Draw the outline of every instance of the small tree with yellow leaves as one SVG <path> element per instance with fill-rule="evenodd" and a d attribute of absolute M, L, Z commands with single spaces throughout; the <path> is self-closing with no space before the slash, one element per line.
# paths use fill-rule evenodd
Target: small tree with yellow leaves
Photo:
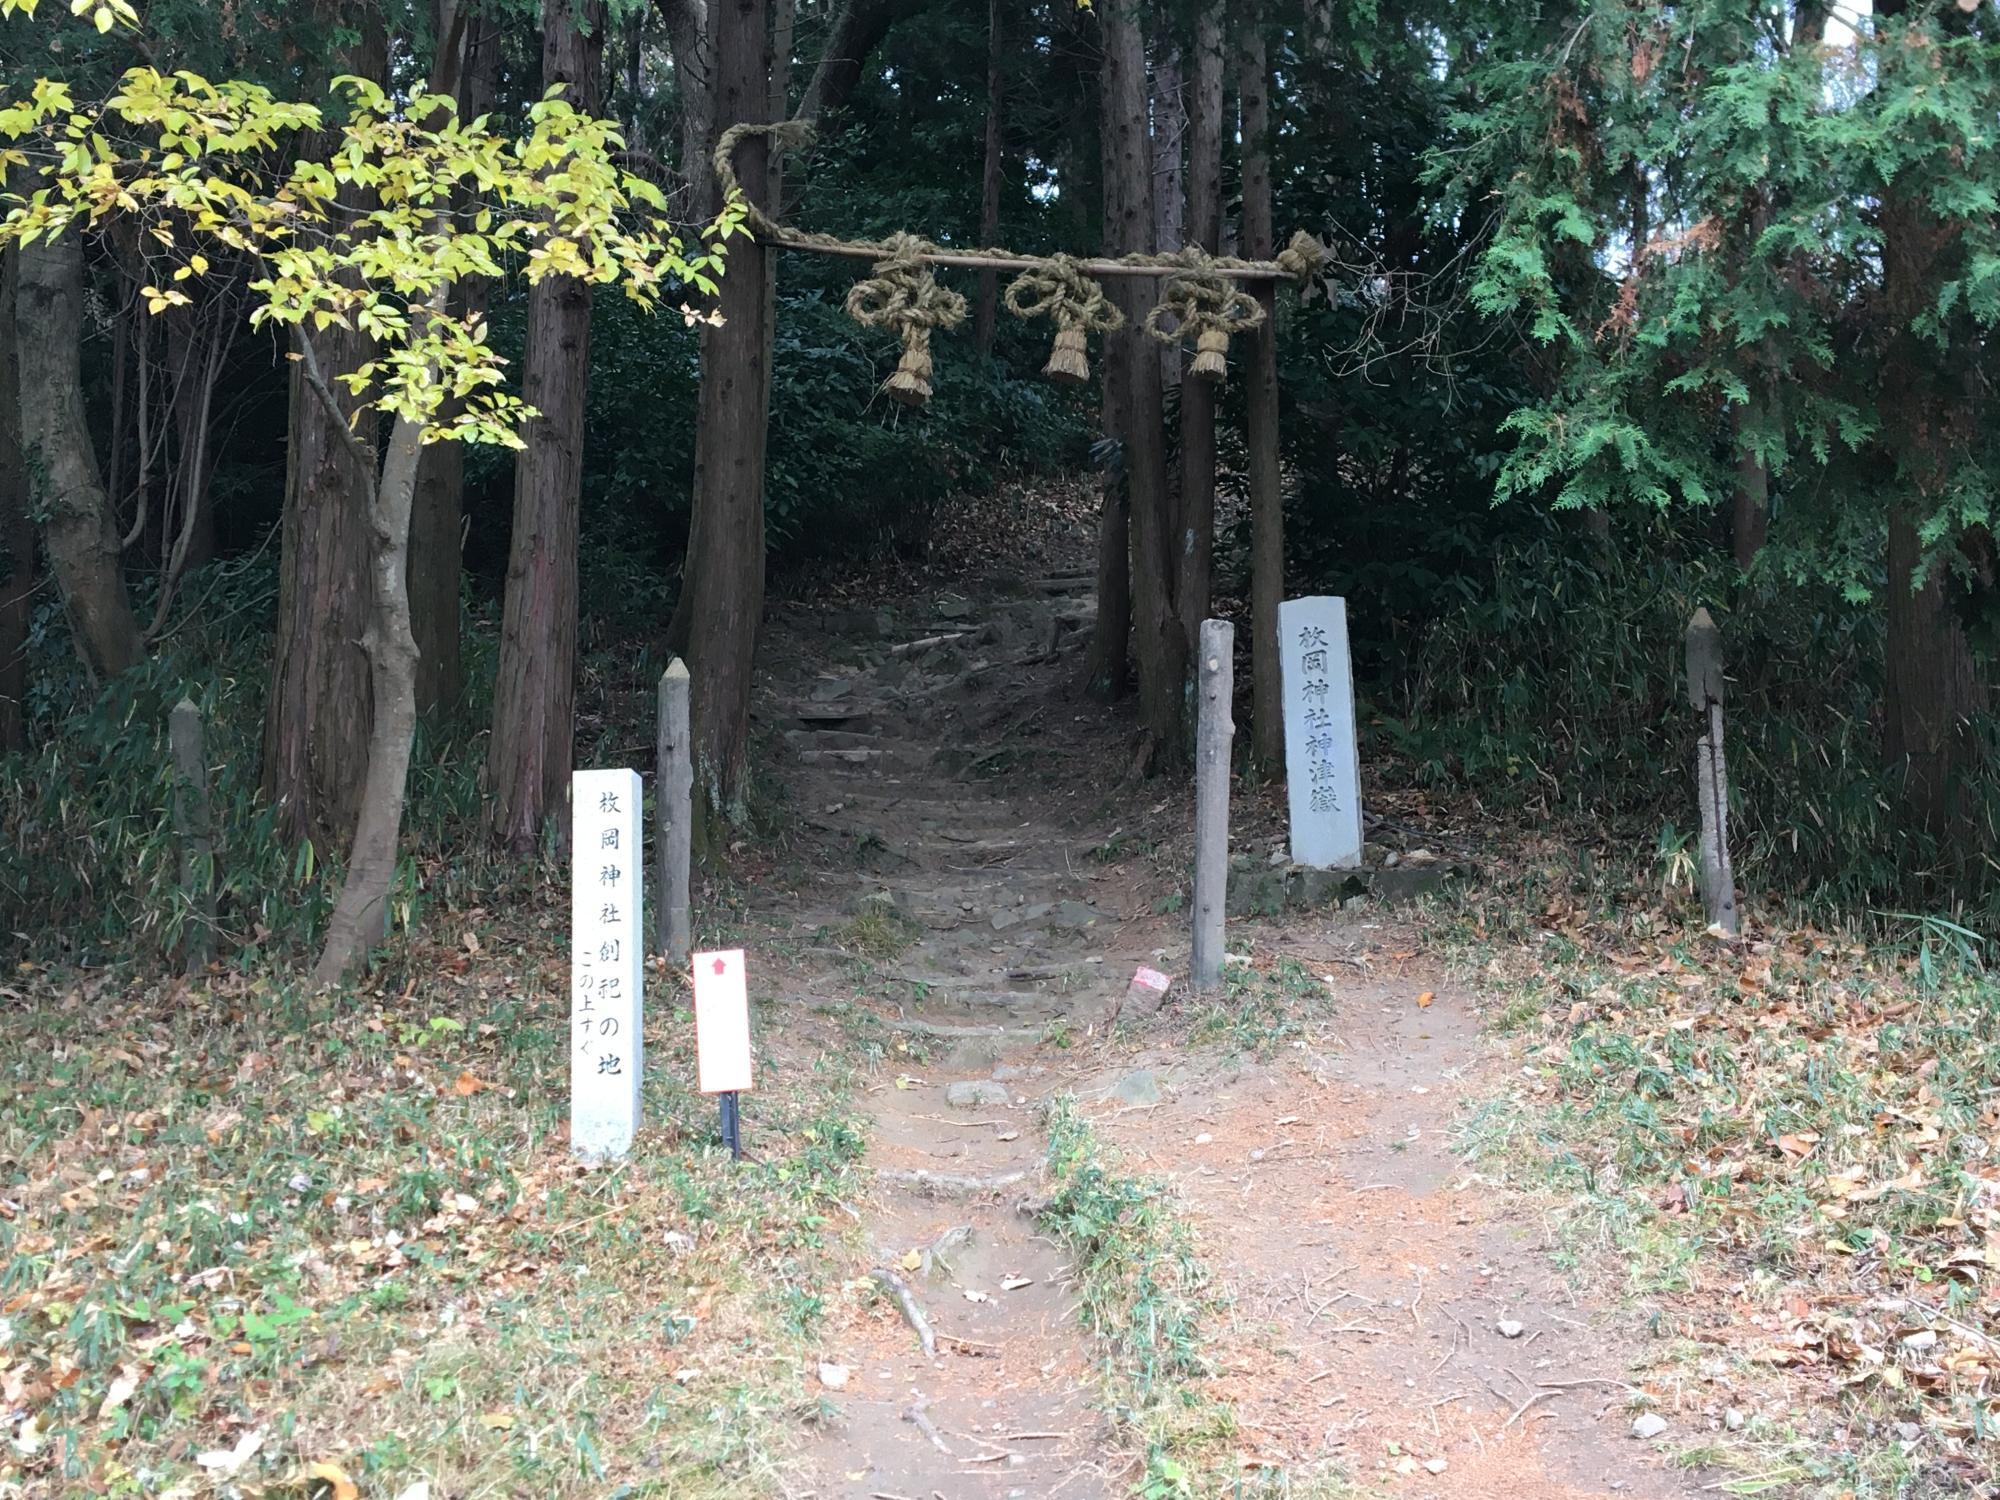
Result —
<path fill-rule="evenodd" d="M 256 85 L 134 68 L 102 106 L 80 106 L 63 84 L 42 80 L 25 101 L 0 106 L 0 169 L 18 190 L 0 199 L 0 243 L 23 246 L 119 220 L 139 224 L 150 277 L 143 293 L 153 313 L 187 300 L 181 284 L 209 273 L 209 253 L 232 253 L 254 266 L 252 324 L 284 328 L 308 388 L 345 432 L 349 456 L 363 477 L 372 549 L 372 601 L 365 639 L 375 708 L 364 793 L 343 887 L 314 973 L 327 983 L 347 975 L 387 931 L 416 711 L 416 664 L 404 567 L 420 449 L 432 441 L 476 441 L 517 448 L 528 409 L 507 388 L 483 320 L 453 313 L 448 294 L 455 283 L 519 271 L 530 283 L 553 273 L 619 286 L 646 308 L 684 292 L 714 293 L 722 240 L 740 227 L 740 206 L 725 210 L 706 252 L 689 256 L 665 225 L 666 205 L 654 186 L 619 169 L 616 126 L 575 110 L 554 93 L 533 106 L 520 136 L 497 134 L 485 119 L 461 121 L 449 95 L 393 97 L 365 78 L 337 79 L 344 117 L 328 160 L 287 162 L 287 142 L 327 126 L 319 107 L 282 101 Z M 378 343 L 379 357 L 338 379 L 362 405 L 351 428 L 305 332 L 337 324 L 366 331 Z M 74 0 L 102 31 L 133 19 L 124 0 Z M 336 202 L 343 189 L 361 189 L 372 206 L 358 212 Z M 33 12 L 36 0 L 0 0 L 0 14 Z M 379 452 L 363 433 L 385 423 L 390 433 Z"/>

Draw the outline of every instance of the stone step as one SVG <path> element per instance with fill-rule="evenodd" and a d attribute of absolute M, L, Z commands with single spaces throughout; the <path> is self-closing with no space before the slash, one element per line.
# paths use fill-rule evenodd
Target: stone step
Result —
<path fill-rule="evenodd" d="M 969 823 L 982 815 L 982 809 L 989 810 L 991 817 L 1010 818 L 1006 805 L 996 799 L 975 795 L 956 798 L 946 798 L 922 795 L 925 783 L 913 783 L 902 789 L 858 787 L 842 789 L 836 799 L 845 807 L 891 810 L 912 817 L 932 816 L 940 820 Z"/>
<path fill-rule="evenodd" d="M 920 979 L 894 978 L 876 981 L 886 990 L 906 992 L 908 1003 L 925 1009 L 958 1008 L 981 1013 L 1002 1010 L 1017 1014 L 1049 1014 L 1061 1009 L 1063 1003 L 1078 998 L 1077 994 L 1054 990 L 996 989 L 962 985 L 939 985 Z M 903 995 L 890 995 L 891 999 L 904 999 Z"/>
<path fill-rule="evenodd" d="M 928 769 L 933 752 L 913 747 L 907 750 L 864 747 L 804 749 L 797 752 L 797 758 L 802 764 L 851 769 L 864 768 L 871 774 L 892 770 L 914 773 Z"/>
<path fill-rule="evenodd" d="M 909 748 L 920 748 L 907 741 L 890 739 L 878 733 L 843 728 L 839 729 L 814 726 L 806 729 L 785 730 L 786 740 L 800 749 Z"/>

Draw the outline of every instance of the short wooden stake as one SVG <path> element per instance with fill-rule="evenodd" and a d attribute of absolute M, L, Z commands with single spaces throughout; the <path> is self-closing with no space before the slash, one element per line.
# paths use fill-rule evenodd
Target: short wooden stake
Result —
<path fill-rule="evenodd" d="M 1229 804 L 1233 730 L 1233 624 L 1210 618 L 1200 625 L 1197 671 L 1199 698 L 1196 762 L 1195 856 L 1192 955 L 1193 982 L 1197 991 L 1212 991 L 1221 985 L 1229 851 Z"/>
<path fill-rule="evenodd" d="M 173 813 L 175 829 L 181 845 L 181 884 L 188 911 L 183 953 L 186 974 L 197 977 L 205 970 L 213 954 L 216 913 L 212 819 L 203 727 L 199 709 L 185 696 L 169 713 L 169 738 L 175 773 Z"/>
<path fill-rule="evenodd" d="M 655 838 L 659 890 L 655 912 L 655 947 L 671 967 L 680 968 L 688 963 L 692 938 L 690 872 L 692 841 L 692 758 L 690 724 L 690 672 L 679 657 L 672 659 L 660 679 L 658 694 Z"/>
<path fill-rule="evenodd" d="M 1696 609 L 1686 632 L 1686 671 L 1691 705 L 1702 717 L 1704 732 L 1696 747 L 1697 791 L 1701 822 L 1700 851 L 1700 880 L 1709 927 L 1733 938 L 1740 930 L 1727 827 L 1729 796 L 1723 745 L 1724 672 L 1719 628 L 1705 607 Z"/>

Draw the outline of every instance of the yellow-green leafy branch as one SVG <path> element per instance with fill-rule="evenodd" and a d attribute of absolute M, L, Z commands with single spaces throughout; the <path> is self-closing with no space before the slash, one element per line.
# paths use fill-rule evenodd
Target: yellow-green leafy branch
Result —
<path fill-rule="evenodd" d="M 257 85 L 137 67 L 101 106 L 81 109 L 63 83 L 41 79 L 27 100 L 0 105 L 0 169 L 19 190 L 0 198 L 0 243 L 28 244 L 75 229 L 136 225 L 146 254 L 172 266 L 140 289 L 153 314 L 191 301 L 179 283 L 210 274 L 209 252 L 234 251 L 254 267 L 252 324 L 285 326 L 300 335 L 337 326 L 365 333 L 377 346 L 375 358 L 335 377 L 366 409 L 418 423 L 426 441 L 462 439 L 516 446 L 529 409 L 503 388 L 503 361 L 488 343 L 485 320 L 451 313 L 444 293 L 463 279 L 498 279 L 511 264 L 531 283 L 554 273 L 621 287 L 649 310 L 672 292 L 714 293 L 724 238 L 740 213 L 727 208 L 702 254 L 685 255 L 658 188 L 616 164 L 624 142 L 613 124 L 574 109 L 555 91 L 534 105 L 519 136 L 497 134 L 486 117 L 461 121 L 451 97 L 426 94 L 396 100 L 366 78 L 336 79 L 345 120 L 330 132 L 317 106 L 280 100 Z M 324 132 L 333 142 L 323 160 L 307 154 L 276 168 L 300 138 Z"/>

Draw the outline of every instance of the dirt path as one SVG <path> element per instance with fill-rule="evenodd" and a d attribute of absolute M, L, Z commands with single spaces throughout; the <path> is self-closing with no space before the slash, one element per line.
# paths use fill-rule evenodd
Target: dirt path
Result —
<path fill-rule="evenodd" d="M 1108 1118 L 1103 1129 L 1137 1162 L 1175 1182 L 1196 1217 L 1204 1256 L 1232 1283 L 1238 1316 L 1225 1356 L 1224 1394 L 1235 1403 L 1246 1454 L 1292 1473 L 1337 1469 L 1358 1486 L 1474 1500 L 1572 1500 L 1615 1493 L 1656 1498 L 1694 1493 L 1695 1486 L 1654 1466 L 1647 1444 L 1633 1439 L 1632 1363 L 1641 1352 L 1605 1310 L 1583 1305 L 1555 1264 L 1555 1247 L 1535 1205 L 1481 1180 L 1450 1149 L 1459 1104 L 1501 1091 L 1505 1057 L 1483 1039 L 1472 996 L 1417 966 L 1392 979 L 1359 980 L 1323 962 L 1329 948 L 1394 972 L 1393 935 L 1346 918 L 1307 932 L 1261 935 L 1337 979 L 1336 1045 L 1323 1039 L 1247 1066 L 1160 1048 L 1126 1061 L 1159 1067 L 1168 1098 L 1159 1109 Z"/>
<path fill-rule="evenodd" d="M 1106 1496 L 1094 1379 L 1064 1288 L 1065 1258 L 1015 1205 L 1032 1192 L 1044 1150 L 1034 1105 L 1054 1079 L 1037 1049 L 1052 1026 L 1086 1027 L 1101 1007 L 1105 974 L 1122 964 L 1117 907 L 1099 903 L 1085 832 L 1014 804 L 979 775 L 1014 753 L 1046 753 L 1035 732 L 1047 712 L 1036 677 L 1089 619 L 1080 601 L 1060 594 L 972 611 L 970 601 L 946 596 L 935 619 L 910 621 L 902 642 L 847 643 L 858 662 L 781 682 L 771 710 L 796 759 L 788 774 L 798 819 L 837 864 L 815 881 L 825 949 L 853 956 L 849 975 L 898 1040 L 896 1058 L 869 1086 L 870 1161 L 880 1175 L 864 1231 L 870 1265 L 900 1279 L 933 1330 L 936 1354 L 926 1356 L 910 1326 L 884 1308 L 832 1333 L 828 1393 L 841 1415 L 810 1447 L 810 1488 L 817 1497 Z M 802 620 L 802 640 L 822 622 Z"/>
<path fill-rule="evenodd" d="M 1449 1130 L 1463 1101 L 1501 1088 L 1505 1057 L 1480 1036 L 1475 997 L 1407 966 L 1412 946 L 1368 912 L 1232 930 L 1232 947 L 1297 959 L 1328 979 L 1331 1024 L 1256 1061 L 1186 1045 L 1170 1007 L 1144 1045 L 1106 1044 L 1102 1028 L 1138 962 L 1186 972 L 1182 921 L 1154 916 L 1144 862 L 1125 862 L 1111 766 L 1087 775 L 1113 741 L 1087 739 L 1062 688 L 1090 615 L 1080 579 L 1002 599 L 936 598 L 933 618 L 799 616 L 779 623 L 771 658 L 799 663 L 776 678 L 764 711 L 792 752 L 785 772 L 801 842 L 817 848 L 804 890 L 819 957 L 835 959 L 891 1040 L 865 1094 L 875 1190 L 863 1223 L 869 1263 L 905 1284 L 936 1337 L 929 1356 L 887 1297 L 829 1331 L 823 1394 L 838 1414 L 809 1440 L 805 1493 L 820 1497 L 1113 1496 L 1127 1491 L 1068 1287 L 1064 1254 L 1017 1205 L 1035 1192 L 1045 1147 L 1036 1108 L 1044 1096 L 1071 1091 L 1133 1164 L 1178 1184 L 1207 1260 L 1233 1297 L 1214 1390 L 1235 1404 L 1245 1465 L 1409 1494 L 1543 1500 L 1692 1493 L 1631 1437 L 1633 1345 L 1567 1289 L 1533 1207 L 1483 1183 L 1450 1153 Z"/>

